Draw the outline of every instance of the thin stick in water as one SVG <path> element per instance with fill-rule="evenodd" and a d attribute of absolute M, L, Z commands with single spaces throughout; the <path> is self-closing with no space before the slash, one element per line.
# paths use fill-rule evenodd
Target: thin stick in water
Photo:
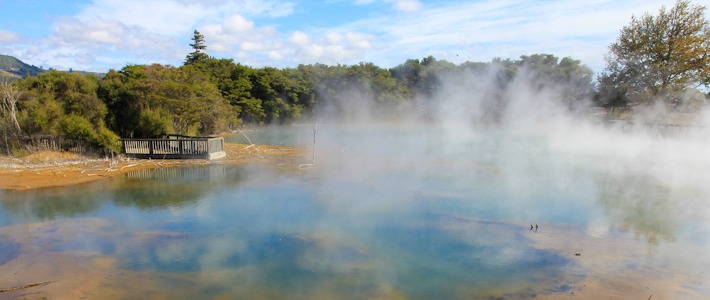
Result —
<path fill-rule="evenodd" d="M 54 282 L 55 281 L 48 281 L 44 282 L 29 284 L 21 286 L 14 287 L 8 288 L 4 288 L 0 289 L 0 293 L 8 292 L 18 290 L 31 288 L 40 286 L 44 286 Z"/>
<path fill-rule="evenodd" d="M 317 130 L 318 122 L 316 121 L 313 131 L 313 147 L 312 160 L 312 164 L 315 164 L 316 143 L 316 134 Z"/>

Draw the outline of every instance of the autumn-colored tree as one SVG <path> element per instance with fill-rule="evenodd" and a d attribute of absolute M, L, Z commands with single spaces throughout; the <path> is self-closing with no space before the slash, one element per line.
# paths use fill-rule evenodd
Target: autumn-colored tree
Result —
<path fill-rule="evenodd" d="M 627 102 L 631 104 L 641 104 L 659 101 L 676 102 L 686 88 L 710 85 L 710 25 L 705 16 L 705 7 L 693 4 L 685 0 L 679 0 L 671 9 L 661 8 L 657 15 L 645 14 L 640 17 L 632 17 L 630 24 L 622 28 L 617 41 L 610 45 L 606 68 L 599 79 L 602 101 L 606 103 L 619 102 Z"/>

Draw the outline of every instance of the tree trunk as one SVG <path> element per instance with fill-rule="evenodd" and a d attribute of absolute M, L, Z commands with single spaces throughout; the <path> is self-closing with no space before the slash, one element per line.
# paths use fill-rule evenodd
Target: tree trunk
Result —
<path fill-rule="evenodd" d="M 16 104 L 20 96 L 20 91 L 13 86 L 9 83 L 2 83 L 1 87 L 2 99 L 2 105 L 3 103 L 5 113 L 7 113 L 15 128 L 18 135 L 22 132 L 18 122 L 16 114 Z"/>

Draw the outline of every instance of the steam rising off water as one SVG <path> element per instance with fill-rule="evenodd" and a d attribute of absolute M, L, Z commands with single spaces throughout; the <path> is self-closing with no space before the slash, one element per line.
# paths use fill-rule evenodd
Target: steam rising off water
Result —
<path fill-rule="evenodd" d="M 569 115 L 544 101 L 550 94 L 519 98 L 526 90 L 510 89 L 512 100 L 496 126 L 480 123 L 477 116 L 486 115 L 477 101 L 462 101 L 462 93 L 441 93 L 449 97 L 429 120 L 402 120 L 390 123 L 375 123 L 359 115 L 353 123 L 335 123 L 324 117 L 317 127 L 315 166 L 297 166 L 311 163 L 311 152 L 298 160 L 281 165 L 226 166 L 217 162 L 205 167 L 154 170 L 78 187 L 18 192 L 0 190 L 0 288 L 36 282 L 56 281 L 34 291 L 53 299 L 74 299 L 88 294 L 103 298 L 238 298 L 341 299 L 522 298 L 543 297 L 574 298 L 694 299 L 710 297 L 710 258 L 706 255 L 710 249 L 710 138 L 703 126 L 665 137 L 654 128 L 626 130 L 592 122 L 584 115 Z M 266 128 L 246 132 L 254 142 L 313 147 L 313 124 Z M 240 134 L 227 141 L 245 143 Z"/>
<path fill-rule="evenodd" d="M 386 125 L 350 126 L 318 124 L 316 166 L 307 168 L 287 165 L 224 166 L 218 163 L 205 167 L 156 170 L 132 174 L 126 178 L 72 188 L 18 192 L 2 191 L 0 255 L 3 281 L 12 286 L 27 282 L 57 280 L 43 288 L 50 296 L 65 288 L 132 297 L 172 296 L 211 297 L 365 298 L 370 297 L 423 299 L 438 296 L 448 298 L 491 297 L 526 298 L 535 296 L 582 297 L 641 295 L 700 298 L 708 296 L 706 271 L 710 263 L 704 254 L 710 246 L 707 201 L 710 192 L 704 182 L 703 161 L 674 155 L 671 138 L 649 137 L 609 131 L 596 138 L 614 140 L 618 147 L 601 148 L 598 143 L 573 143 L 575 136 L 534 135 L 493 130 L 452 133 L 445 127 Z M 311 125 L 282 128 L 269 128 L 247 133 L 265 143 L 273 136 L 313 138 Z M 666 155 L 660 166 L 649 162 L 660 155 Z M 687 148 L 701 142 L 685 141 Z M 311 162 L 309 153 L 302 162 Z"/>

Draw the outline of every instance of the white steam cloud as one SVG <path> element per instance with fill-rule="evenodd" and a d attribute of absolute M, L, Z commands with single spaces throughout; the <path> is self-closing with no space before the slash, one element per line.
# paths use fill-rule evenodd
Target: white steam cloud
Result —
<path fill-rule="evenodd" d="M 649 184 L 658 185 L 669 191 L 661 201 L 669 201 L 674 216 L 657 216 L 659 220 L 710 219 L 706 196 L 710 195 L 710 172 L 710 153 L 709 114 L 680 114 L 680 118 L 685 118 L 685 125 L 665 124 L 665 119 L 655 124 L 647 124 L 640 121 L 635 125 L 607 120 L 592 107 L 590 98 L 570 98 L 570 87 L 560 83 L 543 81 L 531 70 L 520 69 L 513 78 L 501 85 L 500 70 L 493 67 L 486 70 L 439 76 L 441 87 L 430 96 L 396 106 L 393 120 L 384 123 L 380 120 L 382 108 L 367 86 L 340 91 L 339 100 L 319 107 L 317 117 L 320 121 L 316 162 L 324 176 L 336 178 L 345 176 L 369 186 L 366 182 L 388 179 L 378 177 L 394 169 L 406 170 L 407 174 L 420 176 L 419 180 L 429 180 L 434 172 L 448 172 L 455 185 L 463 186 L 497 177 L 509 191 L 505 206 L 522 219 L 537 215 L 534 200 L 546 188 L 587 197 L 605 199 L 606 180 L 619 184 L 640 176 L 646 180 L 632 180 L 620 198 L 641 205 L 655 205 L 632 195 L 644 195 L 643 186 Z M 423 194 L 439 194 L 447 191 L 423 191 L 418 189 L 422 184 L 416 180 L 390 184 L 399 192 L 386 199 L 358 195 L 352 200 L 362 209 L 391 209 Z M 578 191 L 569 190 L 579 179 L 565 177 L 570 169 L 591 170 L 606 179 L 589 181 L 599 185 Z M 606 224 L 607 220 L 590 220 L 591 231 L 599 236 L 600 224 Z M 549 201 L 576 201 L 572 199 L 557 199 Z"/>

